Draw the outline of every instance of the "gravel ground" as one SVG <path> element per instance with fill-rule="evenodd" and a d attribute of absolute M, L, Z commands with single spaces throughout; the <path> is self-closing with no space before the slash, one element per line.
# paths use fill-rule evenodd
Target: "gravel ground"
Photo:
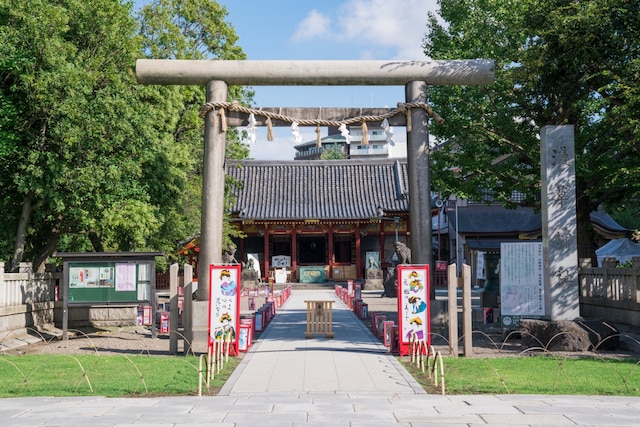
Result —
<path fill-rule="evenodd" d="M 169 355 L 169 337 L 160 335 L 152 339 L 150 327 L 118 327 L 77 331 L 70 331 L 70 339 L 64 341 L 53 335 L 45 335 L 37 342 L 4 350 L 0 354 L 117 354 Z M 502 331 L 497 323 L 490 325 L 474 325 L 473 342 L 473 357 L 501 357 L 519 355 L 522 351 L 519 338 L 513 336 L 504 341 Z M 382 291 L 374 290 L 366 290 L 362 292 L 363 301 L 368 304 L 369 313 L 378 312 L 385 314 L 388 320 L 393 320 L 397 323 L 397 298 L 381 297 Z M 602 356 L 621 358 L 640 358 L 640 336 L 634 334 L 630 327 L 619 326 L 622 336 L 622 350 L 598 354 Z M 449 347 L 445 337 L 448 333 L 437 325 L 432 325 L 433 338 L 432 343 L 435 349 L 445 355 L 449 354 Z M 241 297 L 241 313 L 246 314 L 252 313 L 248 308 L 248 297 Z M 362 321 L 371 329 L 371 318 Z M 263 296 L 257 298 L 256 307 L 264 301 Z M 592 353 L 574 355 L 593 355 Z M 459 346 L 462 352 L 462 342 Z"/>

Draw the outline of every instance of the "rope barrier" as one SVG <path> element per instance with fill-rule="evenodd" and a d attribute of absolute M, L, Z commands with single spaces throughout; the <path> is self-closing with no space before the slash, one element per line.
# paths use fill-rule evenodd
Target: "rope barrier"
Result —
<path fill-rule="evenodd" d="M 333 120 L 313 119 L 297 119 L 277 113 L 270 112 L 243 106 L 239 102 L 235 100 L 231 102 L 207 102 L 201 107 L 200 114 L 202 118 L 209 112 L 216 109 L 220 110 L 219 114 L 226 123 L 224 110 L 242 112 L 242 113 L 258 115 L 267 119 L 267 127 L 271 129 L 271 120 L 278 120 L 290 123 L 296 123 L 300 126 L 311 126 L 338 127 L 343 124 L 348 125 L 358 124 L 362 126 L 366 126 L 366 122 L 375 122 L 390 118 L 399 114 L 405 114 L 407 117 L 407 128 L 410 128 L 411 117 L 410 110 L 414 108 L 422 109 L 439 124 L 443 123 L 444 119 L 435 112 L 432 109 L 428 104 L 422 102 L 406 103 L 398 103 L 396 109 L 391 110 L 387 113 L 375 116 L 368 115 L 349 118 L 338 121 Z"/>

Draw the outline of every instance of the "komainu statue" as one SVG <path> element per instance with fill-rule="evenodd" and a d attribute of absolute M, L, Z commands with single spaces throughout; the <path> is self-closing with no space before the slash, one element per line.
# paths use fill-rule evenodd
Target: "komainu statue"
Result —
<path fill-rule="evenodd" d="M 399 264 L 411 264 L 411 249 L 403 243 L 397 240 L 394 244 L 395 253 L 397 254 Z"/>
<path fill-rule="evenodd" d="M 237 263 L 236 259 L 235 258 L 236 247 L 233 245 L 228 245 L 222 252 L 222 263 L 225 264 Z"/>

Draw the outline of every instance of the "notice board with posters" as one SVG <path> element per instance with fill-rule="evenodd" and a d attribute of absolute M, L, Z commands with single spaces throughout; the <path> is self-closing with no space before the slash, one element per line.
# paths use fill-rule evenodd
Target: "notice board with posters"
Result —
<path fill-rule="evenodd" d="M 165 255 L 161 252 L 54 252 L 52 256 L 61 260 L 63 268 L 62 298 L 63 304 L 63 339 L 66 340 L 69 320 L 69 308 L 106 306 L 151 305 L 151 319 L 155 319 L 155 289 L 156 281 L 155 258 Z M 151 322 L 152 326 L 152 336 L 155 337 L 155 322 Z"/>
<path fill-rule="evenodd" d="M 430 322 L 431 318 L 430 311 L 430 270 L 428 265 L 401 265 L 397 266 L 398 304 L 399 321 L 398 328 L 398 349 L 401 355 L 408 355 L 410 341 L 413 334 L 419 340 L 423 340 L 428 347 L 430 344 Z"/>
<path fill-rule="evenodd" d="M 215 341 L 221 338 L 231 344 L 230 354 L 238 356 L 238 335 L 240 324 L 240 298 L 239 291 L 241 288 L 241 272 L 240 265 L 217 265 L 211 264 L 209 269 L 210 277 L 210 287 L 208 325 L 208 344 L 210 348 Z"/>
<path fill-rule="evenodd" d="M 104 252 L 74 253 L 56 252 L 52 256 L 62 259 L 64 276 L 63 300 L 69 304 L 86 304 L 135 303 L 150 302 L 154 300 L 155 282 L 155 258 L 164 254 L 160 252 Z"/>
<path fill-rule="evenodd" d="M 138 292 L 139 280 L 139 267 L 137 263 L 117 262 L 70 262 L 68 266 L 69 282 L 68 297 L 70 303 L 93 302 L 107 303 L 112 302 L 134 302 L 147 300 L 146 291 L 139 296 Z"/>

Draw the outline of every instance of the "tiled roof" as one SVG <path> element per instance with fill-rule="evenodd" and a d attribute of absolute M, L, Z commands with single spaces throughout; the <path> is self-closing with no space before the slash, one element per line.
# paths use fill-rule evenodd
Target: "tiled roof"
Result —
<path fill-rule="evenodd" d="M 258 220 L 284 220 L 333 219 L 337 220 L 377 218 L 391 213 L 408 212 L 408 187 L 406 159 L 369 160 L 303 161 L 227 161 L 226 174 L 243 183 L 243 188 L 236 190 L 236 198 L 232 212 L 240 218 Z"/>
<path fill-rule="evenodd" d="M 460 233 L 471 234 L 483 233 L 494 234 L 508 234 L 529 233 L 542 230 L 541 215 L 537 213 L 531 208 L 506 209 L 499 205 L 483 206 L 485 205 L 474 205 L 458 209 L 458 217 L 456 220 L 456 209 L 448 209 L 449 221 L 453 224 L 457 224 Z"/>
<path fill-rule="evenodd" d="M 604 211 L 598 210 L 590 213 L 590 219 L 593 224 L 607 230 L 611 232 L 620 232 L 625 233 L 631 231 L 617 223 L 614 219 L 610 217 L 608 213 Z"/>

